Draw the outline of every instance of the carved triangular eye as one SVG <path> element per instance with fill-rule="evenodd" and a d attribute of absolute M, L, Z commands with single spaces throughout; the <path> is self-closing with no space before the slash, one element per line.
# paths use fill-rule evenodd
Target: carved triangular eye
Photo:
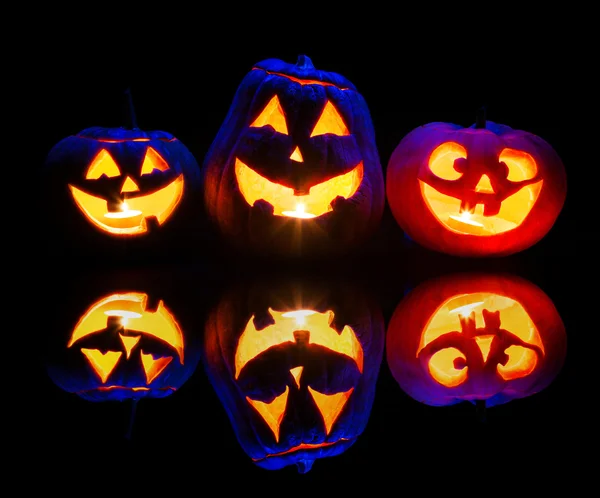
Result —
<path fill-rule="evenodd" d="M 268 403 L 246 397 L 247 401 L 253 406 L 265 421 L 272 431 L 276 441 L 279 442 L 280 425 L 285 413 L 289 392 L 289 388 L 287 385 L 285 391 Z"/>
<path fill-rule="evenodd" d="M 330 101 L 327 102 L 311 134 L 311 137 L 327 134 L 331 134 L 339 136 L 346 136 L 350 134 L 348 129 L 344 121 L 339 113 Z"/>
<path fill-rule="evenodd" d="M 91 366 L 103 383 L 106 383 L 109 376 L 116 366 L 123 352 L 109 351 L 103 353 L 96 349 L 92 349 L 82 348 L 81 350 L 89 362 Z"/>
<path fill-rule="evenodd" d="M 103 148 L 95 157 L 89 167 L 86 174 L 86 179 L 93 180 L 99 179 L 99 178 L 104 175 L 109 178 L 121 175 L 120 170 L 116 163 L 109 153 Z"/>
<path fill-rule="evenodd" d="M 150 147 L 148 147 L 144 160 L 141 171 L 141 175 L 151 174 L 154 170 L 165 171 L 169 169 L 169 165 L 167 163 L 160 155 L 157 151 Z"/>
<path fill-rule="evenodd" d="M 329 434 L 334 424 L 344 407 L 353 391 L 354 387 L 345 392 L 342 392 L 329 395 L 318 392 L 308 386 L 308 389 L 323 418 L 325 424 L 326 434 Z"/>
<path fill-rule="evenodd" d="M 150 384 L 168 365 L 171 361 L 173 357 L 162 357 L 154 358 L 152 354 L 147 354 L 142 351 L 141 356 L 143 367 L 146 374 L 146 378 L 147 384 Z"/>
<path fill-rule="evenodd" d="M 275 131 L 287 135 L 288 133 L 285 116 L 277 95 L 275 95 L 267 104 L 260 114 L 249 127 L 261 127 L 271 125 Z"/>

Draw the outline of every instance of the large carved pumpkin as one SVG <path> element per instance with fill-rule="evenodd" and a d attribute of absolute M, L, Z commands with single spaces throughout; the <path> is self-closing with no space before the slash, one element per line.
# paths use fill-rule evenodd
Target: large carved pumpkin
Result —
<path fill-rule="evenodd" d="M 54 249 L 60 254 L 66 249 L 86 254 L 96 250 L 108 258 L 112 253 L 122 258 L 124 248 L 129 249 L 136 260 L 144 257 L 149 249 L 175 247 L 175 242 L 182 240 L 189 242 L 192 234 L 197 232 L 198 201 L 195 197 L 201 186 L 200 170 L 197 161 L 185 145 L 170 133 L 163 131 L 145 131 L 138 128 L 135 119 L 131 127 L 91 127 L 60 140 L 49 152 L 42 170 L 40 193 L 40 211 L 43 218 L 42 234 L 50 250 Z"/>
<path fill-rule="evenodd" d="M 374 130 L 366 102 L 351 82 L 338 74 L 316 69 L 308 57 L 301 55 L 295 65 L 271 58 L 256 64 L 240 84 L 228 113 L 204 161 L 206 211 L 227 238 L 245 251 L 255 249 L 257 253 L 290 256 L 346 252 L 353 249 L 377 228 L 383 211 L 385 196 L 382 171 L 376 146 Z"/>
<path fill-rule="evenodd" d="M 299 279 L 286 282 L 262 282 L 233 289 L 225 295 L 210 315 L 205 328 L 204 348 L 207 373 L 228 415 L 240 444 L 257 466 L 275 470 L 295 463 L 301 473 L 308 471 L 316 459 L 340 454 L 348 449 L 365 429 L 371 408 L 384 345 L 384 323 L 378 306 L 351 285 L 347 285 Z"/>
<path fill-rule="evenodd" d="M 422 283 L 406 295 L 396 308 L 388 325 L 386 349 L 389 368 L 402 390 L 418 401 L 433 406 L 451 405 L 463 401 L 479 402 L 489 407 L 532 395 L 546 388 L 555 378 L 563 366 L 566 353 L 566 335 L 563 322 L 551 299 L 536 285 L 519 277 L 507 274 L 501 275 L 466 273 L 445 276 Z"/>
<path fill-rule="evenodd" d="M 48 374 L 54 383 L 63 390 L 90 401 L 135 400 L 145 398 L 163 398 L 177 391 L 192 375 L 200 360 L 199 334 L 193 314 L 186 310 L 181 293 L 166 283 L 174 276 L 157 276 L 149 272 L 124 272 L 108 273 L 101 276 L 83 276 L 72 279 L 69 290 L 57 293 L 54 314 L 56 319 L 47 337 L 48 343 L 45 356 Z"/>
<path fill-rule="evenodd" d="M 554 224 L 564 204 L 566 195 L 566 176 L 564 167 L 557 153 L 545 140 L 531 133 L 480 119 L 475 125 L 465 128 L 454 124 L 433 122 L 417 128 L 404 137 L 391 155 L 387 169 L 386 187 L 387 198 L 393 215 L 406 234 L 419 244 L 435 251 L 466 257 L 503 256 L 521 251 L 535 244 L 547 234 Z"/>

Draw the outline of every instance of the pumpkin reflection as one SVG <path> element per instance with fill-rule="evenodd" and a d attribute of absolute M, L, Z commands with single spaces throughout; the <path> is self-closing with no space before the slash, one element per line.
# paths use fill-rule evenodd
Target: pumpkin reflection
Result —
<path fill-rule="evenodd" d="M 193 373 L 200 359 L 199 348 L 190 326 L 183 327 L 172 306 L 175 296 L 165 295 L 154 285 L 144 285 L 141 278 L 106 276 L 115 280 L 111 291 L 106 290 L 111 285 L 104 285 L 94 299 L 85 306 L 77 319 L 58 324 L 62 329 L 53 332 L 47 354 L 48 373 L 55 384 L 64 390 L 91 401 L 102 401 L 167 397 L 181 387 Z"/>
<path fill-rule="evenodd" d="M 241 446 L 258 466 L 275 470 L 295 463 L 300 473 L 308 472 L 316 459 L 340 454 L 353 444 L 366 426 L 373 400 L 375 384 L 383 352 L 384 327 L 380 311 L 370 298 L 351 286 L 318 282 L 303 279 L 293 282 L 263 282 L 231 289 L 214 309 L 205 328 L 205 365 L 210 379 L 229 416 Z"/>
<path fill-rule="evenodd" d="M 553 303 L 545 293 L 532 283 L 512 275 L 459 274 L 428 281 L 411 291 L 396 308 L 388 326 L 387 337 L 387 361 L 394 377 L 404 391 L 418 401 L 434 406 L 451 405 L 465 400 L 493 406 L 537 393 L 549 385 L 561 369 L 566 353 L 566 336 L 563 323 Z"/>

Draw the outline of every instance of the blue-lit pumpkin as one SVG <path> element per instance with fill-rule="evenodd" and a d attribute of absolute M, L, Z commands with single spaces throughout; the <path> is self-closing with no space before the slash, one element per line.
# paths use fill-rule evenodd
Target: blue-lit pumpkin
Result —
<path fill-rule="evenodd" d="M 353 445 L 367 425 L 375 393 L 375 388 L 383 352 L 385 329 L 383 319 L 378 305 L 351 285 L 334 282 L 325 283 L 303 278 L 296 281 L 262 281 L 232 289 L 224 295 L 207 320 L 204 341 L 205 366 L 210 380 L 226 411 L 241 446 L 256 465 L 266 469 L 274 470 L 295 464 L 301 473 L 308 472 L 316 459 L 338 455 Z"/>
<path fill-rule="evenodd" d="M 168 289 L 167 277 L 133 272 L 122 272 L 117 274 L 109 273 L 93 278 L 85 276 L 74 278 L 69 283 L 73 288 L 64 294 L 57 292 L 53 313 L 56 319 L 47 335 L 45 360 L 49 377 L 61 389 L 90 401 L 117 401 L 167 397 L 178 390 L 192 375 L 200 360 L 200 343 L 192 313 L 186 312 L 182 296 Z M 68 303 L 68 309 L 61 309 L 60 303 Z"/>
<path fill-rule="evenodd" d="M 302 55 L 294 65 L 277 59 L 270 59 L 257 63 L 241 82 L 227 115 L 203 163 L 206 210 L 221 232 L 243 251 L 253 250 L 258 254 L 274 254 L 286 256 L 307 256 L 315 254 L 336 254 L 353 250 L 379 226 L 385 201 L 383 175 L 375 139 L 374 129 L 366 102 L 351 81 L 338 74 L 316 69 L 309 58 Z"/>
<path fill-rule="evenodd" d="M 59 252 L 65 249 L 102 252 L 107 258 L 113 251 L 122 251 L 123 247 L 130 247 L 136 258 L 144 257 L 144 250 L 153 246 L 173 245 L 176 240 L 189 239 L 197 230 L 198 202 L 196 196 L 201 186 L 200 169 L 195 157 L 183 143 L 170 133 L 163 131 L 143 131 L 136 126 L 129 128 L 91 127 L 60 140 L 48 153 L 41 175 L 40 195 L 43 220 L 42 234 L 51 249 L 55 248 Z"/>

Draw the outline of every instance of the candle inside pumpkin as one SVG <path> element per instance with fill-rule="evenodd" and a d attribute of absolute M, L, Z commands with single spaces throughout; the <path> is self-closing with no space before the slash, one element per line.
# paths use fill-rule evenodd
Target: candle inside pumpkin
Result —
<path fill-rule="evenodd" d="M 121 310 L 108 310 L 103 313 L 107 316 L 120 317 L 119 323 L 124 327 L 128 326 L 129 318 L 141 318 L 142 316 L 141 314 L 133 311 Z"/>
<path fill-rule="evenodd" d="M 297 203 L 294 211 L 284 211 L 281 213 L 285 216 L 305 219 L 312 218 L 316 217 L 317 215 L 310 213 L 305 211 L 306 208 L 304 203 Z"/>
<path fill-rule="evenodd" d="M 491 234 L 492 232 L 486 229 L 483 223 L 478 222 L 474 217 L 472 212 L 464 210 L 458 215 L 449 215 L 448 218 L 447 223 L 450 227 L 460 231 L 465 229 L 467 225 L 471 234 L 480 235 Z"/>
<path fill-rule="evenodd" d="M 111 219 L 111 226 L 118 228 L 127 228 L 132 226 L 132 220 L 135 220 L 135 224 L 141 223 L 143 215 L 142 211 L 129 209 L 128 203 L 122 203 L 120 207 L 121 209 L 120 211 L 108 212 L 104 214 L 105 217 Z"/>
<path fill-rule="evenodd" d="M 315 314 L 316 312 L 312 310 L 296 310 L 294 311 L 286 312 L 282 314 L 282 317 L 288 318 L 291 317 L 295 318 L 295 322 L 297 326 L 304 326 L 306 323 L 306 317 Z"/>

